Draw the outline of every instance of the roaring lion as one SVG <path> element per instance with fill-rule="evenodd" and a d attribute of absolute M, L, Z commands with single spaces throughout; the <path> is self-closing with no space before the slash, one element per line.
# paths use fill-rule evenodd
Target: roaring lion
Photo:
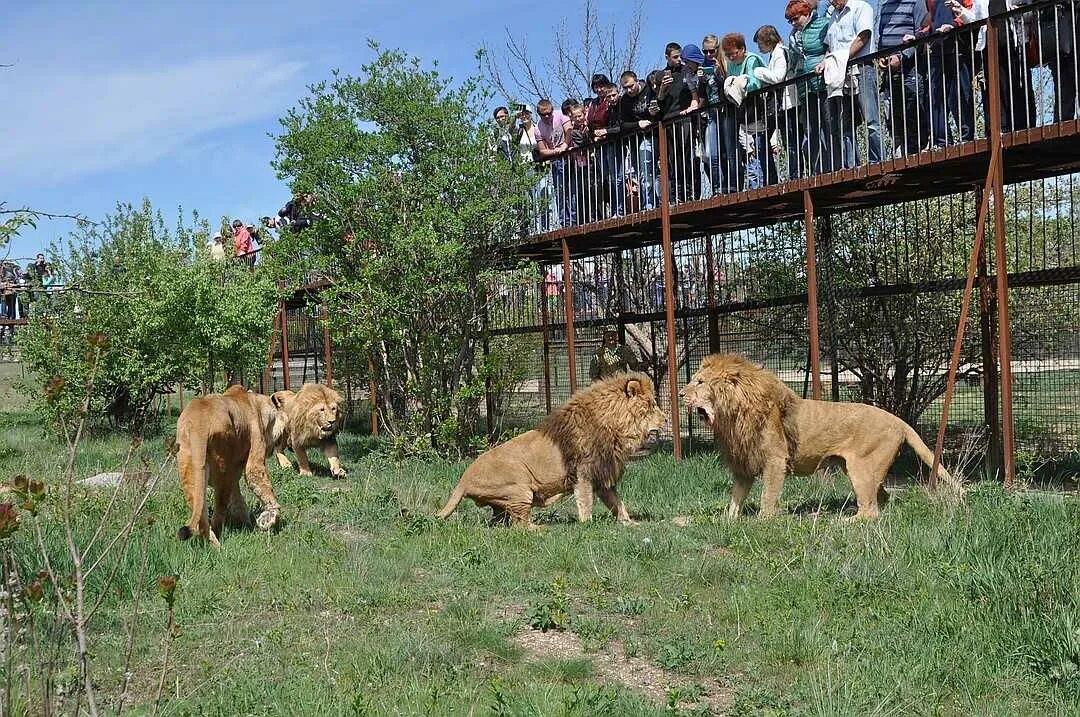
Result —
<path fill-rule="evenodd" d="M 716 354 L 706 357 L 681 394 L 687 408 L 695 411 L 713 428 L 727 464 L 735 477 L 728 514 L 735 518 L 757 475 L 763 476 L 764 484 L 760 515 L 775 516 L 785 474 L 810 475 L 833 461 L 843 461 L 858 502 L 857 517 L 874 518 L 889 497 L 883 485 L 886 473 L 905 441 L 922 461 L 932 467 L 933 454 L 911 426 L 890 413 L 871 405 L 802 399 L 770 372 L 735 354 Z M 944 468 L 939 468 L 942 478 L 952 480 Z"/>
<path fill-rule="evenodd" d="M 666 417 L 656 404 L 652 380 L 642 373 L 623 373 L 598 381 L 574 396 L 544 420 L 538 427 L 484 453 L 467 468 L 446 504 L 438 514 L 440 518 L 449 517 L 463 497 L 470 497 L 478 506 L 491 506 L 493 513 L 492 524 L 511 521 L 531 527 L 530 508 L 549 506 L 570 492 L 575 492 L 579 521 L 590 521 L 594 491 L 622 524 L 632 524 L 627 509 L 614 489 L 630 456 L 642 447 L 651 432 L 665 425 Z"/>
<path fill-rule="evenodd" d="M 243 386 L 233 385 L 222 394 L 210 395 L 192 400 L 183 410 L 177 422 L 178 468 L 181 486 L 191 512 L 188 523 L 178 531 L 179 540 L 185 540 L 196 534 L 203 536 L 216 548 L 220 548 L 218 535 L 226 522 L 232 525 L 248 523 L 248 509 L 238 484 L 241 473 L 265 507 L 257 520 L 258 527 L 269 530 L 276 523 L 280 510 L 264 463 L 285 427 L 284 417 L 267 396 L 249 392 Z M 215 506 L 212 525 L 209 520 L 206 493 L 208 482 L 214 489 Z"/>
<path fill-rule="evenodd" d="M 327 459 L 333 478 L 343 478 L 348 475 L 340 460 L 336 438 L 343 422 L 343 413 L 340 408 L 343 398 L 339 393 L 322 384 L 304 383 L 299 392 L 279 391 L 272 394 L 271 401 L 282 411 L 286 421 L 286 428 L 278 440 L 275 449 L 276 457 L 281 468 L 292 469 L 292 464 L 283 451 L 288 446 L 296 455 L 300 476 L 313 476 L 305 449 L 314 446 L 319 446 Z"/>

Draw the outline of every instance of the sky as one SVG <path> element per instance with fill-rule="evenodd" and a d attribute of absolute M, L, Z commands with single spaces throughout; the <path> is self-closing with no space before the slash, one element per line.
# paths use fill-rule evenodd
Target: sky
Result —
<path fill-rule="evenodd" d="M 500 47 L 508 30 L 538 52 L 560 22 L 580 28 L 581 3 L 545 4 L 521 0 L 434 2 L 282 0 L 207 2 L 203 0 L 44 1 L 31 3 L 5 2 L 0 30 L 0 66 L 0 89 L 8 107 L 0 116 L 0 200 L 8 210 L 22 207 L 99 219 L 121 202 L 139 203 L 145 197 L 171 221 L 180 207 L 216 222 L 223 214 L 250 222 L 277 211 L 288 198 L 288 188 L 271 167 L 278 120 L 306 94 L 307 85 L 328 78 L 334 68 L 353 75 L 374 56 L 366 40 L 410 52 L 455 78 L 476 73 L 476 50 L 484 44 Z M 754 2 L 645 2 L 640 71 L 660 66 L 666 42 L 697 43 L 706 32 L 740 31 L 749 38 L 760 24 L 773 23 L 785 34 L 784 0 Z M 70 220 L 41 220 L 37 229 L 26 229 L 7 250 L 11 258 L 29 258 L 72 230 Z M 633 7 L 631 1 L 596 0 L 599 17 L 609 25 L 626 21 Z"/>

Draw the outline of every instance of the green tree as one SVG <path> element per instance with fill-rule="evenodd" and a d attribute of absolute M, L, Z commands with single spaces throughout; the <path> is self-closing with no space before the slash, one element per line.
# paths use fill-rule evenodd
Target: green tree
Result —
<path fill-rule="evenodd" d="M 296 283 L 301 272 L 316 270 L 333 274 L 334 283 L 324 294 L 337 345 L 373 358 L 382 426 L 405 445 L 457 448 L 476 430 L 485 369 L 478 358 L 486 291 L 492 271 L 491 246 L 520 234 L 530 182 L 527 167 L 499 159 L 493 148 L 493 126 L 487 122 L 489 97 L 475 77 L 456 83 L 399 51 L 382 51 L 372 43 L 379 56 L 356 77 L 337 74 L 316 86 L 282 119 L 275 166 L 297 195 L 313 194 L 310 209 L 318 218 L 312 228 L 296 233 L 286 231 L 268 251 L 282 278 Z"/>
<path fill-rule="evenodd" d="M 55 244 L 50 251 L 51 261 L 67 289 L 53 297 L 48 305 L 35 306 L 28 326 L 18 335 L 19 349 L 40 385 L 48 385 L 46 406 L 54 418 L 70 417 L 84 394 L 94 356 L 87 341 L 102 347 L 90 408 L 118 424 L 138 429 L 144 422 L 154 396 L 177 385 L 205 386 L 215 371 L 257 370 L 265 360 L 278 295 L 271 280 L 234 262 L 212 262 L 202 250 L 208 231 L 196 215 L 190 224 L 181 217 L 172 231 L 145 199 L 140 208 L 119 204 L 115 213 L 96 225 L 85 225 L 73 233 L 63 254 Z"/>

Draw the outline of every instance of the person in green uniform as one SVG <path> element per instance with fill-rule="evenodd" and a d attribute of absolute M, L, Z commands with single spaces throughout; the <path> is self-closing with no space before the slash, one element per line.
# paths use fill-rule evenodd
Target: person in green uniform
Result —
<path fill-rule="evenodd" d="M 604 331 L 602 343 L 590 362 L 590 378 L 594 381 L 601 380 L 617 373 L 640 369 L 641 365 L 634 353 L 627 347 L 620 344 L 617 330 L 609 328 Z"/>

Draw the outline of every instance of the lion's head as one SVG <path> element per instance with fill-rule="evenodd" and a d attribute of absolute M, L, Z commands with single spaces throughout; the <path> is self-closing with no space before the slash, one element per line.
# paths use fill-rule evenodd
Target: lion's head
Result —
<path fill-rule="evenodd" d="M 290 391 L 278 391 L 271 396 L 272 401 L 287 417 L 288 430 L 292 436 L 293 443 L 321 442 L 335 436 L 341 428 L 343 413 L 340 405 L 344 400 L 339 393 L 321 384 L 306 383 L 297 393 Z"/>
<path fill-rule="evenodd" d="M 771 373 L 737 354 L 713 354 L 704 359 L 700 367 L 680 393 L 685 405 L 711 426 L 716 427 L 730 422 L 739 416 L 749 414 L 759 415 L 783 405 L 793 393 Z"/>

